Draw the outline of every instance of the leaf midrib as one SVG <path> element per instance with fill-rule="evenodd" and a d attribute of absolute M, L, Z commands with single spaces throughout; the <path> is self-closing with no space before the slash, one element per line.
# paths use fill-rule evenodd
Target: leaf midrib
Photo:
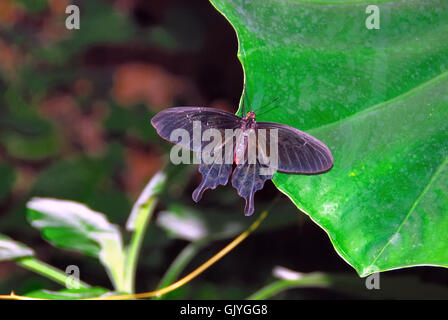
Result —
<path fill-rule="evenodd" d="M 306 131 L 319 131 L 328 129 L 337 126 L 339 126 L 343 123 L 355 120 L 360 116 L 383 109 L 396 102 L 400 101 L 417 94 L 423 90 L 429 87 L 436 85 L 444 80 L 448 79 L 448 71 L 445 71 L 437 76 L 401 94 L 390 99 L 357 112 L 344 118 L 339 119 L 321 126 L 311 128 Z"/>
<path fill-rule="evenodd" d="M 414 202 L 403 220 L 396 230 L 386 243 L 373 260 L 370 265 L 367 269 L 368 269 L 374 266 L 376 262 L 384 252 L 391 243 L 393 238 L 400 232 L 404 225 L 411 215 L 415 210 L 420 201 L 428 191 L 440 173 L 448 163 L 448 154 L 438 168 L 429 180 L 428 183 Z"/>

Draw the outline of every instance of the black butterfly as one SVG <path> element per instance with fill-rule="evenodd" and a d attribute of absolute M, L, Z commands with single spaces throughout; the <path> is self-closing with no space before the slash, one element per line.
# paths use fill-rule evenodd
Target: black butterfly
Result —
<path fill-rule="evenodd" d="M 219 185 L 226 185 L 234 167 L 232 178 L 232 185 L 246 202 L 244 214 L 248 216 L 254 214 L 254 195 L 256 191 L 262 189 L 266 180 L 271 179 L 274 171 L 292 174 L 303 174 L 310 175 L 324 173 L 331 169 L 333 165 L 333 158 L 331 152 L 325 144 L 310 135 L 284 124 L 268 122 L 255 122 L 255 112 L 249 111 L 243 118 L 225 111 L 204 107 L 173 107 L 160 112 L 152 118 L 151 123 L 162 138 L 196 152 L 199 156 L 209 141 L 194 143 L 192 138 L 185 141 L 171 135 L 175 129 L 183 129 L 189 133 L 189 137 L 193 137 L 194 121 L 200 125 L 201 136 L 207 129 L 216 129 L 221 135 L 223 142 L 214 149 L 212 153 L 219 153 L 224 157 L 225 146 L 229 145 L 233 147 L 230 161 L 220 161 L 208 162 L 201 159 L 199 170 L 203 177 L 202 181 L 192 194 L 193 201 L 198 202 L 206 189 L 214 189 Z M 258 157 L 252 162 L 248 161 L 249 146 L 250 142 L 247 138 L 250 132 L 256 136 L 255 148 L 259 154 L 267 155 L 272 149 L 270 142 L 274 136 L 274 130 L 277 136 L 277 162 L 274 168 L 270 168 L 272 164 Z M 236 130 L 240 128 L 240 133 L 235 135 L 230 141 L 226 140 L 226 129 Z M 263 147 L 260 141 L 262 137 L 265 139 Z M 242 113 L 244 116 L 244 103 Z"/>

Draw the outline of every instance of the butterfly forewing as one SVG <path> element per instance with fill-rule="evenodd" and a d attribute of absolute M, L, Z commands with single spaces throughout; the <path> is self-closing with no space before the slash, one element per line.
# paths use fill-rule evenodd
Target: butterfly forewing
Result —
<path fill-rule="evenodd" d="M 201 107 L 176 107 L 162 110 L 152 118 L 151 122 L 159 135 L 163 138 L 169 141 L 180 145 L 185 148 L 198 152 L 210 142 L 201 140 L 202 136 L 205 130 L 210 129 L 218 129 L 222 134 L 222 141 L 224 141 L 224 129 L 236 129 L 241 126 L 241 118 L 231 113 L 224 111 L 211 108 Z M 187 141 L 177 138 L 173 139 L 172 134 L 176 129 L 186 130 L 189 134 L 190 139 Z M 199 143 L 193 141 L 194 136 L 193 131 L 194 125 L 200 123 L 199 138 Z"/>
<path fill-rule="evenodd" d="M 296 129 L 283 124 L 267 122 L 256 122 L 257 131 L 262 129 L 266 131 L 266 144 L 267 150 L 265 152 L 269 154 L 269 148 L 272 137 L 277 137 L 277 146 L 276 151 L 278 156 L 275 170 L 284 173 L 307 174 L 314 174 L 323 173 L 331 169 L 333 165 L 333 158 L 331 153 L 327 146 L 319 140 L 308 134 Z M 272 135 L 271 132 L 272 129 L 277 130 L 276 135 Z M 260 148 L 264 148 L 264 144 L 260 144 Z"/>

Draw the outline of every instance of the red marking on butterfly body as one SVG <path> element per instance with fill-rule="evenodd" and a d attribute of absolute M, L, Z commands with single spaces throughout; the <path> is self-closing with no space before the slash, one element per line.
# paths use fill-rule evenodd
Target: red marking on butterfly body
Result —
<path fill-rule="evenodd" d="M 237 166 L 239 164 L 238 155 L 238 153 L 235 153 L 234 158 L 234 162 Z"/>
<path fill-rule="evenodd" d="M 245 131 L 247 129 L 251 128 L 255 121 L 255 112 L 251 111 L 249 111 L 244 119 L 245 121 L 242 127 L 242 129 Z M 240 147 L 242 146 L 237 146 L 234 157 L 234 162 L 237 166 L 240 162 L 240 159 L 242 159 L 242 157 L 240 153 L 243 153 L 244 155 L 244 147 L 241 148 L 243 150 L 240 150 Z"/>

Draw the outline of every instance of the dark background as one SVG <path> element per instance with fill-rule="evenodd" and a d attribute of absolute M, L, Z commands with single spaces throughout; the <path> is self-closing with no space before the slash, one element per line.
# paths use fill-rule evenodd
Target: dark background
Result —
<path fill-rule="evenodd" d="M 80 201 L 106 214 L 111 221 L 123 227 L 133 203 L 152 175 L 164 166 L 170 145 L 157 136 L 148 121 L 154 114 L 166 107 L 184 105 L 204 105 L 236 112 L 242 89 L 243 75 L 237 56 L 237 40 L 233 27 L 205 0 L 158 0 L 72 1 L 81 7 L 81 29 L 69 31 L 65 27 L 67 0 L 0 0 L 0 232 L 25 243 L 36 250 L 39 259 L 63 269 L 71 263 L 80 266 L 82 279 L 89 283 L 110 287 L 109 280 L 97 261 L 77 253 L 57 250 L 41 239 L 38 231 L 30 227 L 25 217 L 25 204 L 33 195 Z M 448 274 L 445 269 L 424 267 L 389 272 L 381 275 L 381 290 L 369 291 L 353 269 L 336 254 L 326 234 L 283 196 L 270 214 L 290 217 L 275 227 L 253 235 L 231 253 L 197 279 L 171 294 L 170 298 L 213 299 L 242 299 L 274 280 L 272 269 L 278 265 L 302 272 L 322 271 L 332 275 L 343 275 L 351 279 L 348 283 L 336 283 L 331 289 L 313 288 L 289 290 L 274 297 L 291 299 L 340 298 L 447 298 Z M 196 209 L 204 214 L 211 210 L 230 219 L 234 216 L 243 214 L 243 202 L 229 185 L 207 193 L 197 206 L 191 199 L 191 193 L 201 180 L 195 165 L 177 167 L 156 211 L 165 209 L 173 202 Z M 166 269 L 187 242 L 173 238 L 155 225 L 151 225 L 146 237 L 137 274 L 137 292 L 153 290 Z M 16 292 L 21 293 L 40 288 L 59 289 L 58 285 L 9 263 L 0 263 L 0 293 Z M 227 244 L 229 240 L 221 240 L 208 244 L 190 264 L 186 271 L 191 271 Z M 256 196 L 257 214 L 280 194 L 270 182 Z M 249 217 L 247 225 L 255 218 Z"/>

